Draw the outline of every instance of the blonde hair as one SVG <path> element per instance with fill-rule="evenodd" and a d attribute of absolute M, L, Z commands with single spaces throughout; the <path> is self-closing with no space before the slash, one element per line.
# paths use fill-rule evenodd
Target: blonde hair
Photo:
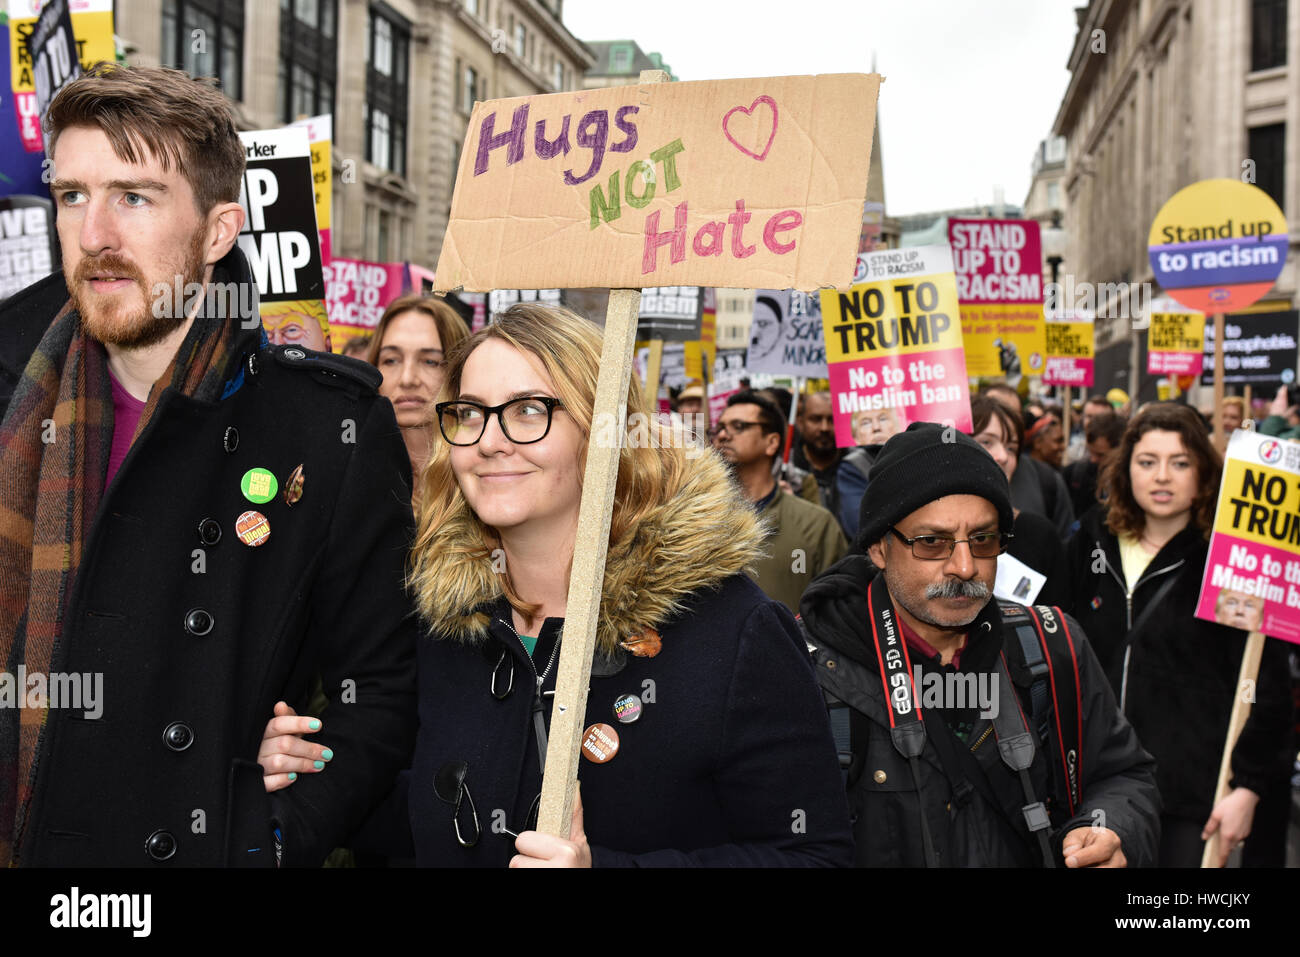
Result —
<path fill-rule="evenodd" d="M 500 340 L 537 359 L 549 377 L 565 412 L 575 421 L 584 436 L 579 449 L 579 475 L 583 472 L 592 426 L 595 392 L 601 362 L 602 333 L 593 323 L 565 309 L 533 303 L 519 303 L 506 310 L 494 322 L 458 344 L 447 357 L 446 377 L 438 401 L 449 401 L 459 396 L 464 365 L 475 348 L 491 339 Z M 463 496 L 450 464 L 451 445 L 439 440 L 418 478 L 417 536 L 411 553 L 408 582 L 422 616 L 431 621 L 442 620 L 455 610 L 446 606 L 463 592 L 448 581 L 464 563 L 491 562 L 493 549 L 501 546 L 498 533 L 479 519 Z M 631 377 L 626 397 L 627 419 L 618 430 L 598 428 L 598 434 L 613 437 L 617 432 L 621 447 L 609 542 L 617 542 L 639 525 L 647 515 L 677 494 L 686 476 L 686 453 L 651 412 L 636 376 Z M 523 601 L 514 590 L 508 569 L 498 577 L 511 606 L 531 617 L 539 607 Z M 627 442 L 628 422 L 649 423 L 651 442 Z"/>

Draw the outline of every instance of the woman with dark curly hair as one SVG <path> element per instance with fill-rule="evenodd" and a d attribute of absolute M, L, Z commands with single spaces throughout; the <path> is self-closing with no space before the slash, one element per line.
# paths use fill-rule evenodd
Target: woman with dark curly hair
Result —
<path fill-rule="evenodd" d="M 1088 511 L 1069 547 L 1073 614 L 1089 635 L 1125 714 L 1158 764 L 1157 779 L 1163 805 L 1159 866 L 1198 867 L 1206 838 L 1218 830 L 1223 857 L 1249 835 L 1259 795 L 1275 775 L 1286 775 L 1290 715 L 1286 645 L 1272 638 L 1266 642 L 1252 713 L 1233 750 L 1231 791 L 1216 803 L 1214 790 L 1247 633 L 1194 616 L 1208 549 L 1223 463 L 1198 415 L 1187 406 L 1163 402 L 1146 405 L 1128 425 L 1119 447 L 1101 472 L 1098 485 L 1107 507 Z"/>

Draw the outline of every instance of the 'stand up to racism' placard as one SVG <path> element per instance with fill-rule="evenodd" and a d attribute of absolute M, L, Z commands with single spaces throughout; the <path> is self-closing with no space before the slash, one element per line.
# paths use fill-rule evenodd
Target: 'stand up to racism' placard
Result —
<path fill-rule="evenodd" d="M 1023 375 L 1040 375 L 1044 372 L 1045 342 L 1039 223 L 1032 220 L 987 220 L 949 219 L 949 237 L 956 269 L 968 373 L 973 376 L 1004 376 L 1014 384 Z"/>
<path fill-rule="evenodd" d="M 968 432 L 972 425 L 956 287 L 949 247 L 930 246 L 863 254 L 868 279 L 844 291 L 822 292 L 823 323 L 837 441 L 840 448 L 863 444 L 855 439 L 854 429 L 865 429 L 881 439 L 917 421 L 941 422 Z"/>
<path fill-rule="evenodd" d="M 1238 429 L 1229 441 L 1211 541 L 1196 613 L 1197 617 L 1293 642 L 1300 642 L 1300 444 Z"/>
<path fill-rule="evenodd" d="M 1188 308 L 1209 313 L 1242 310 L 1261 298 L 1275 282 L 1286 262 L 1289 239 L 1283 212 L 1267 193 L 1257 186 L 1229 178 L 1200 181 L 1180 190 L 1164 204 L 1154 220 L 1148 238 L 1148 252 L 1154 278 L 1167 293 Z"/>
<path fill-rule="evenodd" d="M 879 76 L 843 75 L 650 84 L 488 101 L 475 106 L 460 162 L 449 224 L 437 269 L 436 289 L 482 291 L 494 288 L 704 286 L 813 289 L 847 284 L 853 272 L 865 194 Z"/>

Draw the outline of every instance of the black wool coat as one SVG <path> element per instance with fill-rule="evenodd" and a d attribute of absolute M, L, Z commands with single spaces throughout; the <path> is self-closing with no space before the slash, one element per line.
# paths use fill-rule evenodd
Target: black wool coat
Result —
<path fill-rule="evenodd" d="M 18 854 L 20 864 L 42 866 L 275 866 L 274 825 L 281 831 L 283 864 L 318 865 L 390 789 L 414 738 L 414 616 L 403 586 L 404 563 L 412 535 L 409 461 L 389 402 L 377 394 L 378 372 L 354 360 L 288 347 L 268 348 L 255 319 L 235 334 L 227 398 L 201 403 L 168 389 L 102 500 L 67 607 L 65 628 L 51 670 L 102 675 L 102 716 L 88 720 L 82 710 L 50 709 L 37 762 L 36 788 Z M 267 795 L 255 757 L 275 701 L 304 702 L 318 674 L 332 703 L 316 740 L 335 752 L 328 773 L 302 776 L 292 787 Z M 259 466 L 275 474 L 281 494 L 255 505 L 241 494 L 241 476 Z M 9 300 L 7 311 L 63 300 L 61 275 Z M 270 539 L 256 548 L 236 537 L 236 518 L 255 509 L 269 520 Z M 252 282 L 237 248 L 218 265 L 218 277 Z M 285 503 L 283 486 L 298 464 L 305 474 L 301 501 Z"/>
<path fill-rule="evenodd" d="M 1125 713 L 1157 763 L 1157 780 L 1166 813 L 1202 824 L 1210 814 L 1247 633 L 1194 616 L 1209 544 L 1200 531 L 1190 525 L 1168 542 L 1148 565 L 1129 596 L 1121 565 L 1118 540 L 1105 526 L 1105 510 L 1099 505 L 1084 515 L 1080 528 L 1068 546 L 1072 599 L 1069 609 L 1088 632 Z M 1276 639 L 1265 640 L 1254 704 L 1232 756 L 1233 785 L 1264 793 L 1270 781 L 1286 775 L 1292 747 L 1288 644 Z"/>

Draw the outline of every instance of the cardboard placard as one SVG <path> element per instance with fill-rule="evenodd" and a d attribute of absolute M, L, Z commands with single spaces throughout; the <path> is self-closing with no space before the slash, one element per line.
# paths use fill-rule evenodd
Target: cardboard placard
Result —
<path fill-rule="evenodd" d="M 246 168 L 241 183 L 240 200 L 247 217 L 237 242 L 248 260 L 259 294 L 261 319 L 273 344 L 295 344 L 322 351 L 331 350 L 330 331 L 325 302 L 325 286 L 316 216 L 316 202 L 307 130 L 300 127 L 240 132 L 246 153 Z"/>
<path fill-rule="evenodd" d="M 1046 362 L 1043 377 L 1043 384 L 1086 388 L 1092 386 L 1094 379 L 1094 322 L 1091 314 L 1070 310 L 1046 315 L 1045 334 Z"/>
<path fill-rule="evenodd" d="M 948 227 L 960 302 L 967 370 L 971 376 L 1005 376 L 1012 385 L 1023 375 L 1041 375 L 1044 370 L 1046 348 L 1044 327 L 1040 227 L 1035 220 L 952 219 Z"/>
<path fill-rule="evenodd" d="M 556 287 L 547 289 L 498 289 L 490 291 L 486 296 L 488 322 L 515 304 L 522 302 L 540 302 L 547 305 L 560 306 L 563 302 L 562 291 Z"/>
<path fill-rule="evenodd" d="M 57 261 L 53 206 L 51 200 L 33 196 L 14 196 L 0 199 L 0 302 L 53 272 Z"/>
<path fill-rule="evenodd" d="M 24 149 L 30 153 L 40 153 L 44 148 L 34 66 L 27 39 L 36 31 L 38 5 L 31 0 L 9 0 L 10 67 L 13 99 L 18 121 L 18 134 Z M 71 24 L 76 39 L 75 54 L 83 71 L 99 61 L 114 62 L 116 55 L 113 21 L 113 0 L 68 0 Z M 9 138 L 6 132 L 0 138 Z"/>
<path fill-rule="evenodd" d="M 751 338 L 745 364 L 748 371 L 825 379 L 827 373 L 826 354 L 822 328 L 821 297 L 794 290 L 757 289 L 755 294 L 754 311 L 750 332 Z"/>
<path fill-rule="evenodd" d="M 687 341 L 700 339 L 702 308 L 702 289 L 698 286 L 644 287 L 641 292 L 637 334 L 638 340 L 662 339 L 666 341 Z"/>
<path fill-rule="evenodd" d="M 1252 313 L 1225 317 L 1223 342 L 1224 384 L 1246 384 L 1276 388 L 1279 383 L 1296 382 L 1300 347 L 1300 310 L 1285 310 L 1274 312 Z M 1212 366 L 1216 343 L 1213 324 L 1206 324 L 1204 332 L 1204 364 L 1201 381 L 1214 381 Z"/>
<path fill-rule="evenodd" d="M 292 122 L 290 127 L 301 127 L 307 129 L 311 155 L 311 164 L 315 196 L 316 219 L 323 263 L 328 264 L 331 258 L 332 190 L 332 114 L 324 114 Z"/>
<path fill-rule="evenodd" d="M 326 281 L 326 302 L 334 347 L 340 350 L 348 340 L 373 332 L 388 303 L 404 293 L 406 268 L 400 263 L 375 263 L 357 260 L 336 258 L 324 270 Z"/>
<path fill-rule="evenodd" d="M 1202 372 L 1205 344 L 1205 313 L 1184 309 L 1174 300 L 1168 298 L 1152 302 L 1149 313 L 1147 373 L 1157 375 L 1198 375 Z"/>
<path fill-rule="evenodd" d="M 809 290 L 848 284 L 861 228 L 879 75 L 838 75 L 648 84 L 486 101 L 475 105 L 460 162 L 449 223 L 436 273 L 438 291 L 550 286 L 637 288 L 686 284 L 744 288 L 781 287 Z"/>
<path fill-rule="evenodd" d="M 47 0 L 39 13 L 35 27 L 27 39 L 28 53 L 31 60 L 38 115 L 43 117 L 51 101 L 61 88 L 81 73 L 81 68 L 76 56 L 76 41 L 67 0 Z"/>
<path fill-rule="evenodd" d="M 1236 430 L 1228 443 L 1214 524 L 1196 612 L 1197 617 L 1300 644 L 1300 443 L 1273 438 L 1251 431 Z"/>
<path fill-rule="evenodd" d="M 846 290 L 822 292 L 823 323 L 837 445 L 843 447 L 882 443 L 915 421 L 942 422 L 969 433 L 971 426 L 969 391 L 952 258 L 948 246 L 928 246 L 863 254 L 869 279 Z"/>
<path fill-rule="evenodd" d="M 1149 231 L 1148 251 L 1154 277 L 1163 289 L 1185 307 L 1211 314 L 1243 310 L 1261 298 L 1271 287 L 1286 263 L 1289 239 L 1284 214 L 1270 196 L 1255 185 L 1227 178 L 1200 181 L 1180 190 L 1162 206 Z"/>

